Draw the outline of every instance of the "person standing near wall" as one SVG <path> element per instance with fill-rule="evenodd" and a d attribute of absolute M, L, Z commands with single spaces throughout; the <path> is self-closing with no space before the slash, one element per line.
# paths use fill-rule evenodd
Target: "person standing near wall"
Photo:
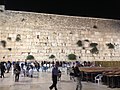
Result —
<path fill-rule="evenodd" d="M 79 68 L 80 67 L 80 63 L 78 62 L 76 62 L 76 65 L 74 69 L 74 75 L 76 79 L 76 90 L 82 90 L 82 83 L 81 82 L 82 76 L 81 72 Z"/>
<path fill-rule="evenodd" d="M 21 69 L 19 65 L 19 63 L 15 63 L 14 68 L 15 80 L 15 82 L 18 82 L 19 80 L 19 76 Z"/>
<path fill-rule="evenodd" d="M 58 65 L 57 62 L 52 70 L 52 78 L 53 84 L 48 88 L 51 90 L 52 90 L 54 86 L 55 90 L 57 90 L 57 83 L 58 71 L 59 73 L 58 69 Z"/>
<path fill-rule="evenodd" d="M 4 62 L 1 62 L 0 64 L 1 76 L 0 78 L 4 77 L 2 78 L 4 78 L 5 69 Z"/>
<path fill-rule="evenodd" d="M 7 72 L 8 74 L 11 67 L 11 62 L 9 60 L 6 64 L 8 65 L 6 65 L 7 67 Z"/>

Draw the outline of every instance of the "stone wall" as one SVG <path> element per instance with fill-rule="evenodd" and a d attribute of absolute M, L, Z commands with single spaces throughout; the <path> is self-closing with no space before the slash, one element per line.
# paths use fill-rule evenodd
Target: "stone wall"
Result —
<path fill-rule="evenodd" d="M 118 20 L 93 18 L 87 17 L 80 17 L 70 16 L 58 15 L 48 14 L 38 13 L 15 11 L 7 11 L 7 10 L 3 12 L 0 12 L 0 41 L 4 41 L 7 43 L 6 44 L 5 48 L 1 42 L 0 47 L 0 59 L 3 60 L 25 60 L 25 59 L 29 52 L 34 56 L 36 60 L 52 60 L 48 58 L 51 55 L 55 55 L 55 59 L 58 60 L 68 60 L 67 56 L 72 53 L 76 55 L 77 56 L 77 60 L 88 61 L 104 61 L 102 60 L 108 61 L 106 60 L 113 61 L 120 61 L 120 32 L 120 21 Z M 92 43 L 96 43 L 99 44 L 95 47 L 98 49 L 99 53 L 93 55 L 90 51 L 93 47 L 88 46 Z M 114 49 L 109 49 L 107 45 L 105 44 L 110 43 L 114 45 Z M 83 44 L 80 48 L 76 43 L 80 40 L 81 40 Z M 16 40 L 17 36 L 19 38 Z"/>

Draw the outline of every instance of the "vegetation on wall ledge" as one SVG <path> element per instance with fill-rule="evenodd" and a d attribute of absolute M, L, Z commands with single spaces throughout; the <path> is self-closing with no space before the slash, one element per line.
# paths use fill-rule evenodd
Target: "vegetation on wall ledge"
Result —
<path fill-rule="evenodd" d="M 69 60 L 76 60 L 76 55 L 74 54 L 69 54 L 68 57 Z"/>
<path fill-rule="evenodd" d="M 6 46 L 6 41 L 5 40 L 1 40 L 0 42 L 3 47 L 5 48 Z"/>
<path fill-rule="evenodd" d="M 16 37 L 16 41 L 20 41 L 21 39 L 18 37 Z"/>
<path fill-rule="evenodd" d="M 89 51 L 93 54 L 98 54 L 99 52 L 98 48 L 97 50 L 97 45 L 99 44 L 96 43 L 90 43 L 90 47 L 91 47 L 93 48 Z"/>
<path fill-rule="evenodd" d="M 109 49 L 114 49 L 114 45 L 110 43 L 105 44 L 107 45 Z"/>
<path fill-rule="evenodd" d="M 21 35 L 19 34 L 17 34 L 16 41 L 20 41 L 21 39 Z"/>
<path fill-rule="evenodd" d="M 26 59 L 26 60 L 30 60 L 35 59 L 33 55 L 28 55 Z"/>
<path fill-rule="evenodd" d="M 56 57 L 54 55 L 49 55 L 51 56 L 48 58 L 52 59 Z"/>
<path fill-rule="evenodd" d="M 96 48 L 98 47 L 94 47 L 89 51 L 93 54 L 98 54 L 99 52 L 100 51 Z"/>

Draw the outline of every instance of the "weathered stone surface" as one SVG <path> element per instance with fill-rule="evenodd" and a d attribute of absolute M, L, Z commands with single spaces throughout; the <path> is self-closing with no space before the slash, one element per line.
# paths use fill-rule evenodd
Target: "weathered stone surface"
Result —
<path fill-rule="evenodd" d="M 77 55 L 77 57 L 82 57 L 76 59 L 81 60 L 89 60 L 93 61 L 98 60 L 120 60 L 119 58 L 120 54 L 120 29 L 119 31 L 120 26 L 120 22 L 119 20 L 105 19 L 85 17 L 66 16 L 62 15 L 47 14 L 39 13 L 25 12 L 17 11 L 3 11 L 5 12 L 0 12 L 0 41 L 5 39 L 6 43 L 6 47 L 2 47 L 1 43 L 0 46 L 0 56 L 1 60 L 24 60 L 30 51 L 30 53 L 34 56 L 36 60 L 48 60 L 50 55 L 55 55 L 56 59 L 59 60 L 67 60 L 67 55 L 73 53 Z M 93 54 L 89 51 L 93 48 L 88 45 L 91 43 L 97 43 L 98 45 L 96 46 L 99 51 L 99 53 L 97 54 Z M 108 49 L 108 46 L 106 46 L 107 43 L 111 43 L 115 46 L 113 50 Z M 78 47 L 78 45 L 76 44 L 78 40 L 80 40 L 84 43 L 82 47 Z M 19 36 L 20 40 L 16 40 L 17 36 Z M 7 49 L 7 48 L 11 48 L 11 51 Z M 9 36 L 11 39 L 10 41 L 8 38 Z M 88 40 L 87 42 L 83 40 Z"/>

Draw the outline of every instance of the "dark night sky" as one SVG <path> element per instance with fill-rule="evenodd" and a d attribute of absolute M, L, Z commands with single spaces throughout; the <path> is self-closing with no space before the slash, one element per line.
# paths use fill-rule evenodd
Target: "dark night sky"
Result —
<path fill-rule="evenodd" d="M 44 13 L 59 14 L 64 15 L 81 16 L 85 16 L 92 17 L 105 18 L 116 19 L 120 19 L 119 9 L 120 5 L 119 6 L 118 0 L 103 0 L 105 1 L 99 0 L 0 0 L 0 3 L 4 3 L 6 5 L 6 9 L 9 10 L 17 10 L 24 11 L 37 12 Z"/>

